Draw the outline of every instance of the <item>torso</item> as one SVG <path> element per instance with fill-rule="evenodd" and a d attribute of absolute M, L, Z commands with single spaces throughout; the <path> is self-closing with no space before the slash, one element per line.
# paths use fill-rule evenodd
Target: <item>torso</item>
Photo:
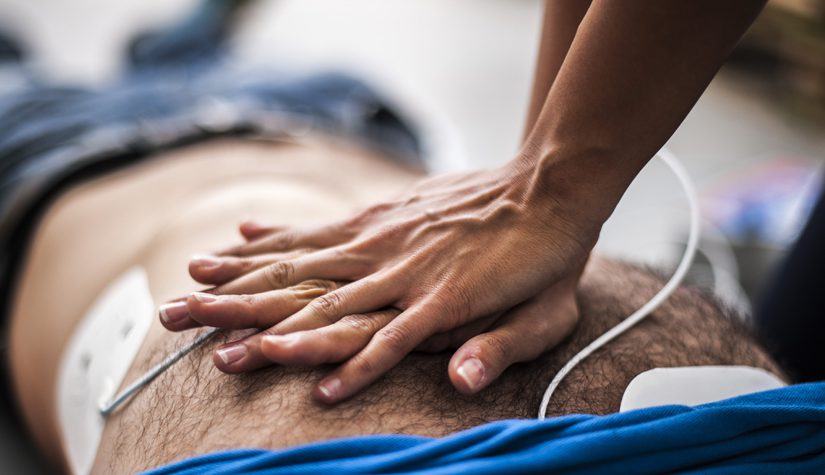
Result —
<path fill-rule="evenodd" d="M 224 140 L 193 146 L 77 186 L 62 195 L 47 211 L 33 240 L 19 282 L 12 321 L 11 350 L 14 383 L 26 419 L 44 450 L 56 461 L 65 457 L 56 414 L 55 379 L 66 340 L 100 292 L 124 271 L 138 264 L 146 270 L 153 300 L 156 304 L 197 289 L 185 270 L 190 254 L 218 249 L 239 240 L 236 229 L 240 221 L 253 217 L 276 224 L 298 225 L 336 220 L 356 208 L 396 195 L 420 176 L 384 158 L 340 144 L 278 144 Z M 317 369 L 273 367 L 243 375 L 224 375 L 211 364 L 210 345 L 186 357 L 143 390 L 107 420 L 93 473 L 132 473 L 191 456 L 223 449 L 246 447 L 277 448 L 332 438 L 380 433 L 397 433 L 439 436 L 494 420 L 535 416 L 542 393 L 553 374 L 580 349 L 646 302 L 664 283 L 653 273 L 611 261 L 592 259 L 579 288 L 582 319 L 570 339 L 533 362 L 511 367 L 495 383 L 475 396 L 461 396 L 447 379 L 448 352 L 432 355 L 413 353 L 369 388 L 333 407 L 320 406 L 309 398 L 310 389 L 328 368 Z M 777 366 L 740 327 L 727 319 L 711 301 L 688 289 L 680 289 L 645 321 L 580 364 L 555 394 L 548 415 L 576 412 L 603 414 L 618 410 L 624 388 L 637 374 L 655 367 L 702 365 L 750 365 L 781 374 Z M 152 326 L 124 381 L 130 382 L 177 347 L 193 338 L 192 332 L 174 334 L 163 330 L 154 315 Z"/>
<path fill-rule="evenodd" d="M 130 168 L 75 186 L 63 195 L 49 208 L 38 228 L 20 277 L 13 307 L 11 333 L 11 361 L 17 390 L 24 414 L 40 445 L 56 459 L 62 459 L 55 400 L 55 382 L 62 351 L 71 333 L 101 289 L 127 268 L 138 265 L 146 269 L 154 302 L 159 303 L 199 288 L 187 274 L 187 261 L 193 253 L 218 249 L 239 240 L 237 224 L 247 217 L 284 225 L 301 225 L 334 220 L 359 207 L 402 191 L 420 175 L 361 149 L 322 142 L 297 144 L 247 141 L 223 139 L 169 152 Z M 166 345 L 171 336 L 154 319 L 142 349 L 126 380 L 135 377 L 135 368 L 152 357 L 148 349 Z"/>

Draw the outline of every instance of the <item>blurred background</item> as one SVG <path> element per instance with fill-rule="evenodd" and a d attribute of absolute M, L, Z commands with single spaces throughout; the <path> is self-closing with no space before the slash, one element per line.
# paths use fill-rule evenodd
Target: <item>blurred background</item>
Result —
<path fill-rule="evenodd" d="M 264 0 L 246 1 L 230 22 L 228 63 L 245 67 L 276 66 L 294 71 L 341 70 L 361 76 L 384 92 L 419 125 L 429 146 L 429 164 L 434 171 L 460 170 L 498 165 L 512 158 L 519 146 L 535 60 L 541 16 L 541 0 Z M 716 292 L 723 301 L 746 315 L 773 268 L 800 229 L 816 195 L 825 158 L 825 0 L 773 0 L 668 144 L 688 169 L 700 190 L 703 208 L 703 234 L 700 254 L 690 280 Z M 193 0 L 0 0 L 0 32 L 17 40 L 28 71 L 47 82 L 95 87 L 108 84 L 123 74 L 126 56 L 137 36 L 187 21 L 203 2 Z M 682 252 L 688 217 L 683 196 L 669 170 L 654 161 L 643 171 L 604 230 L 599 246 L 602 252 L 656 266 L 672 268 Z M 43 468 L 5 408 L 0 417 L 0 473 L 39 473 Z M 16 79 L 0 70 L 0 83 Z"/>

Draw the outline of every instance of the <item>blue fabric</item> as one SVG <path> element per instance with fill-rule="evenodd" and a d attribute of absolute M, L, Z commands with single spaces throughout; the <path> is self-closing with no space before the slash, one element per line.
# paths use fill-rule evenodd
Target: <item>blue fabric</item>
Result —
<path fill-rule="evenodd" d="M 748 395 L 696 407 L 664 406 L 602 416 L 572 415 L 545 420 L 511 420 L 494 422 L 443 438 L 393 435 L 370 436 L 333 440 L 276 451 L 250 449 L 211 453 L 147 472 L 154 475 L 167 474 L 346 474 L 391 473 L 440 475 L 465 473 L 482 474 L 574 473 L 578 474 L 691 472 L 736 474 L 785 473 L 825 473 L 825 383 L 810 383 Z"/>

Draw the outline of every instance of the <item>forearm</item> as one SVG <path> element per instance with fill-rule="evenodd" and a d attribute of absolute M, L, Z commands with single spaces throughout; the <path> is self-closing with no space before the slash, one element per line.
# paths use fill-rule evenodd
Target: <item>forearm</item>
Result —
<path fill-rule="evenodd" d="M 596 0 L 589 9 L 547 97 L 537 122 L 516 162 L 533 177 L 533 190 L 553 194 L 556 199 L 571 194 L 587 200 L 590 214 L 598 220 L 606 219 L 635 175 L 672 134 L 698 99 L 733 47 L 761 9 L 764 0 L 732 0 L 721 2 L 713 0 L 648 2 Z"/>
<path fill-rule="evenodd" d="M 544 12 L 539 49 L 524 134 L 526 140 L 534 126 L 544 105 L 546 98 L 566 56 L 576 34 L 577 29 L 591 3 L 591 0 L 545 0 L 544 5 Z"/>

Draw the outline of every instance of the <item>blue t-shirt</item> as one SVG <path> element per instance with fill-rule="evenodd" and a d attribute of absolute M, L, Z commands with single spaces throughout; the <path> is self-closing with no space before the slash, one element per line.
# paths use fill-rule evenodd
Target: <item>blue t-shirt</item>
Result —
<path fill-rule="evenodd" d="M 189 459 L 147 472 L 151 474 L 365 474 L 370 473 L 436 474 L 643 473 L 683 472 L 760 474 L 765 473 L 808 473 L 825 474 L 825 383 L 811 383 L 751 394 L 700 406 L 662 406 L 602 416 L 571 415 L 544 420 L 510 420 L 493 422 L 442 438 L 394 435 L 365 436 L 309 444 L 276 451 L 247 449 L 218 452 Z"/>

